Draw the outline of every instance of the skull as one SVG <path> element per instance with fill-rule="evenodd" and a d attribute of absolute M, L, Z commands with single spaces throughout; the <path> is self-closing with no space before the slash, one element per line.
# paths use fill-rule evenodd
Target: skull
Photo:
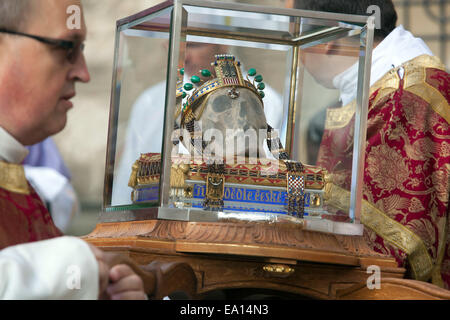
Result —
<path fill-rule="evenodd" d="M 254 91 L 243 87 L 223 87 L 210 94 L 199 109 L 205 108 L 201 112 L 199 121 L 201 121 L 203 140 L 208 143 L 205 152 L 214 156 L 223 156 L 232 154 L 237 156 L 254 157 L 264 157 L 265 153 L 263 148 L 264 138 L 259 136 L 267 131 L 267 125 L 262 102 Z"/>

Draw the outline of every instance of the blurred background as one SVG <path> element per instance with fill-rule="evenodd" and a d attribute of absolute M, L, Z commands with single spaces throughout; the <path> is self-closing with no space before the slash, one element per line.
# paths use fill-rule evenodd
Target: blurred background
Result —
<path fill-rule="evenodd" d="M 70 111 L 68 124 L 65 130 L 55 136 L 55 140 L 68 167 L 72 174 L 72 183 L 78 195 L 81 207 L 80 212 L 74 220 L 67 233 L 71 235 L 81 236 L 90 233 L 95 227 L 102 206 L 104 175 L 113 64 L 115 31 L 116 21 L 158 4 L 160 0 L 134 0 L 130 1 L 116 0 L 83 0 L 84 11 L 88 30 L 85 53 L 91 76 L 91 83 L 77 86 L 77 95 L 74 101 L 75 108 Z M 449 67 L 450 63 L 450 0 L 394 0 L 399 18 L 398 24 L 402 24 L 416 36 L 422 37 L 434 53 Z M 226 0 L 223 2 L 236 2 L 281 7 L 285 6 L 284 0 L 254 0 L 236 1 Z M 269 74 L 271 65 L 264 62 L 264 56 L 254 58 L 261 74 Z"/>

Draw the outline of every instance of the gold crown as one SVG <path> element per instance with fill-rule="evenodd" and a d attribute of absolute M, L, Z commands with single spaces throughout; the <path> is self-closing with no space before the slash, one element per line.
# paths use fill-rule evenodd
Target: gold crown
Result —
<path fill-rule="evenodd" d="M 218 89 L 225 87 L 230 87 L 234 88 L 239 87 L 247 88 L 254 92 L 263 103 L 265 85 L 261 75 L 257 75 L 255 69 L 250 69 L 248 73 L 247 79 L 244 79 L 241 69 L 241 63 L 237 60 L 235 56 L 227 54 L 215 55 L 215 61 L 210 65 L 214 66 L 216 78 L 205 81 L 201 80 L 200 76 L 195 75 L 191 77 L 191 83 L 180 84 L 177 88 L 177 97 L 182 97 L 186 99 L 181 108 L 181 123 L 186 123 L 195 118 L 193 113 L 202 97 L 206 96 Z M 211 71 L 204 69 L 200 71 L 202 78 L 208 78 L 212 77 Z M 232 89 L 230 89 L 229 95 L 236 95 L 236 92 Z M 193 91 L 192 94 L 188 95 L 185 91 Z M 183 76 L 185 71 L 181 68 L 180 72 Z M 196 89 L 194 85 L 202 84 Z M 248 76 L 254 77 L 252 82 Z"/>

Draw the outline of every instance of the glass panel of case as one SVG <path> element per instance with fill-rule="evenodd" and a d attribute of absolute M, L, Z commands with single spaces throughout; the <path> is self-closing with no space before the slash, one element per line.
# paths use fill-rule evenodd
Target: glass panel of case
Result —
<path fill-rule="evenodd" d="M 301 222 L 313 229 L 340 233 L 361 234 L 357 210 L 361 195 L 358 185 L 361 169 L 362 149 L 358 140 L 365 127 L 364 108 L 367 104 L 366 58 L 371 52 L 371 33 L 367 31 L 367 17 L 362 17 L 234 4 L 206 1 L 170 1 L 118 22 L 111 114 L 105 182 L 105 212 L 154 208 L 161 219 L 213 221 L 227 219 Z M 329 130 L 337 128 L 338 135 L 331 136 Z"/>
<path fill-rule="evenodd" d="M 163 10 L 154 12 L 118 27 L 116 45 L 116 54 L 114 72 L 112 108 L 110 132 L 110 140 L 108 154 L 107 171 L 109 175 L 107 186 L 111 191 L 111 196 L 109 201 L 111 206 L 124 206 L 132 204 L 131 198 L 132 188 L 128 186 L 133 164 L 139 157 L 141 153 L 161 153 L 161 144 L 163 131 L 161 125 L 164 121 L 165 99 L 166 93 L 169 33 L 172 8 L 167 8 Z M 151 26 L 150 31 L 140 27 L 142 24 Z M 152 197 L 157 200 L 159 196 L 157 190 Z"/>

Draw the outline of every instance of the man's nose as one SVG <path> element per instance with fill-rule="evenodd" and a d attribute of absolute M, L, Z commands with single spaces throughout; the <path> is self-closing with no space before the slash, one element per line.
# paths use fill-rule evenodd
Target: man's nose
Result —
<path fill-rule="evenodd" d="M 84 54 L 82 52 L 78 58 L 72 68 L 69 74 L 69 80 L 75 81 L 79 81 L 85 83 L 89 82 L 90 80 L 90 75 L 85 58 Z"/>

